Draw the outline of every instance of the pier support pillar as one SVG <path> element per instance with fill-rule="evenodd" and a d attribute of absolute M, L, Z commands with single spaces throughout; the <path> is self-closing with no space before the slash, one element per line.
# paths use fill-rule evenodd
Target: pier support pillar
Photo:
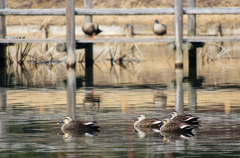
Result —
<path fill-rule="evenodd" d="M 76 45 L 75 38 L 75 0 L 65 0 L 66 6 L 66 37 L 67 55 L 67 67 L 70 68 L 75 68 L 76 61 L 75 54 L 75 43 Z"/>
<path fill-rule="evenodd" d="M 178 68 L 182 68 L 183 66 L 183 52 L 181 47 L 183 42 L 183 0 L 174 0 L 175 17 L 175 44 L 176 48 L 175 57 L 175 67 Z"/>

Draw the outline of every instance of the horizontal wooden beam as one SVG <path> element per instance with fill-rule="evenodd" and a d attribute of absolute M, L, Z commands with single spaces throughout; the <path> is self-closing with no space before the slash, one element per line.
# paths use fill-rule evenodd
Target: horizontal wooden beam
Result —
<path fill-rule="evenodd" d="M 172 42 L 176 39 L 173 37 L 163 37 L 163 39 L 156 39 L 153 37 L 151 38 L 95 38 L 94 40 L 90 40 L 85 38 L 80 39 L 76 39 L 76 42 L 79 43 L 135 43 L 144 42 L 142 43 L 151 42 L 155 43 L 162 42 Z M 194 37 L 189 37 L 183 38 L 183 41 L 186 42 L 240 42 L 240 38 L 239 36 L 223 37 L 207 37 L 198 36 Z M 0 39 L 0 43 L 65 43 L 66 41 L 66 39 Z"/>
<path fill-rule="evenodd" d="M 108 8 L 104 9 L 75 9 L 75 15 L 173 15 L 174 13 L 174 8 L 132 8 L 128 9 L 124 8 L 119 9 L 117 8 L 111 9 Z M 28 16 L 47 15 L 57 15 L 64 16 L 66 13 L 66 9 L 0 9 L 0 15 L 17 15 Z M 240 7 L 225 7 L 221 8 L 184 8 L 183 10 L 183 14 L 240 14 Z"/>

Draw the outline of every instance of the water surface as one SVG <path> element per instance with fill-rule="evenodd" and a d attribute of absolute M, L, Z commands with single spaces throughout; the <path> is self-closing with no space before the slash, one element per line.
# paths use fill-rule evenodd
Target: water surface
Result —
<path fill-rule="evenodd" d="M 175 110 L 176 82 L 176 73 L 174 67 L 174 52 L 166 49 L 164 44 L 159 45 L 143 44 L 138 46 L 144 56 L 144 60 L 140 62 L 125 63 L 121 67 L 117 64 L 113 66 L 108 62 L 98 61 L 93 66 L 92 78 L 84 69 L 85 65 L 77 64 L 76 71 L 76 97 L 75 118 L 90 121 L 96 121 L 100 128 L 100 132 L 90 133 L 63 133 L 58 123 L 64 116 L 74 113 L 72 107 L 67 107 L 67 92 L 69 80 L 65 65 L 61 63 L 52 66 L 41 64 L 36 67 L 26 64 L 26 69 L 22 71 L 16 71 L 16 67 L 8 67 L 7 80 L 0 90 L 1 101 L 0 120 L 0 157 L 240 157 L 240 125 L 240 110 L 239 75 L 238 71 L 240 66 L 238 50 L 235 43 L 228 43 L 223 46 L 230 51 L 213 61 L 221 50 L 212 44 L 198 50 L 198 58 L 197 77 L 194 85 L 189 78 L 189 71 L 186 51 L 184 54 L 184 63 L 182 87 L 183 88 L 184 112 L 200 117 L 201 126 L 193 131 L 194 136 L 186 138 L 178 136 L 164 137 L 152 132 L 144 133 L 134 130 L 132 120 L 140 114 L 161 119 L 170 115 Z M 109 45 L 94 45 L 94 55 L 96 56 Z"/>

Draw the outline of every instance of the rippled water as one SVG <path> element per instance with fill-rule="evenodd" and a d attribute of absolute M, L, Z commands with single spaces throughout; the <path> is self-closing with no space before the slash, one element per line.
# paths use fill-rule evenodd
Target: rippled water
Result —
<path fill-rule="evenodd" d="M 200 117 L 201 126 L 193 131 L 194 136 L 188 137 L 182 137 L 178 135 L 170 136 L 160 136 L 160 134 L 149 131 L 145 133 L 134 129 L 132 120 L 140 114 L 161 119 L 170 115 L 175 108 L 175 91 L 176 85 L 174 63 L 174 52 L 166 50 L 165 45 L 145 45 L 138 45 L 146 60 L 139 63 L 129 63 L 122 67 L 118 65 L 111 67 L 110 62 L 97 62 L 93 67 L 93 82 L 89 82 L 85 77 L 86 71 L 77 63 L 76 76 L 77 80 L 76 97 L 76 107 L 67 107 L 67 97 L 68 81 L 65 65 L 60 63 L 50 68 L 44 65 L 40 65 L 34 69 L 27 68 L 27 73 L 17 73 L 14 68 L 10 68 L 7 74 L 7 82 L 0 90 L 1 101 L 0 120 L 0 157 L 240 157 L 240 119 L 239 66 L 240 68 L 237 50 L 229 51 L 229 54 L 214 61 L 206 56 L 215 56 L 217 47 L 210 45 L 198 50 L 197 86 L 193 86 L 188 77 L 189 73 L 188 66 L 184 66 L 183 77 L 184 112 Z M 70 114 L 78 119 L 97 122 L 100 127 L 100 132 L 90 133 L 62 133 L 61 126 L 57 124 L 63 117 Z M 94 50 L 95 56 L 104 49 L 108 45 L 95 45 Z M 225 44 L 223 48 L 230 49 L 236 44 Z M 184 52 L 184 64 L 187 65 L 187 53 Z M 202 52 L 206 53 L 205 57 Z"/>

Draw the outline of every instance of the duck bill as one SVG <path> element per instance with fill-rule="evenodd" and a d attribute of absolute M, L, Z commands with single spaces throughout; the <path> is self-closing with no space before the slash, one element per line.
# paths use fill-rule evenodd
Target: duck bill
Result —
<path fill-rule="evenodd" d="M 132 121 L 136 122 L 138 119 L 137 118 Z"/>
<path fill-rule="evenodd" d="M 57 124 L 65 123 L 62 121 L 58 123 Z"/>

